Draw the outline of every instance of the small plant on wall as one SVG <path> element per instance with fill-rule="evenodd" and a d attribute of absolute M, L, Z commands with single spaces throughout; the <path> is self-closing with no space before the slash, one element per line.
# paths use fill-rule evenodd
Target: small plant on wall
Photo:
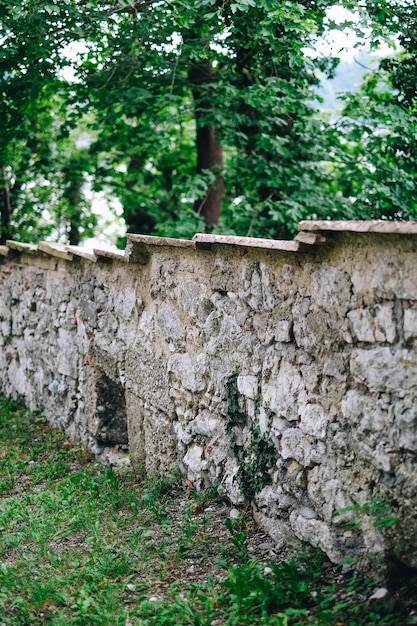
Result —
<path fill-rule="evenodd" d="M 274 466 L 276 461 L 276 450 L 273 441 L 261 432 L 258 416 L 259 412 L 259 402 L 255 407 L 255 418 L 248 428 L 250 428 L 247 446 L 237 442 L 237 428 L 242 430 L 248 426 L 248 416 L 242 409 L 242 398 L 238 388 L 238 373 L 235 372 L 226 379 L 224 399 L 227 403 L 226 422 L 226 428 L 229 435 L 232 449 L 239 463 L 239 469 L 237 474 L 240 490 L 246 498 L 250 499 L 264 487 L 271 482 L 271 470 Z"/>

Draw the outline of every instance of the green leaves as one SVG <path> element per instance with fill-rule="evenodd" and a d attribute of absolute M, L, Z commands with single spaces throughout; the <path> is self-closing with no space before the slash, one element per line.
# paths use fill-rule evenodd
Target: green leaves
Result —
<path fill-rule="evenodd" d="M 166 1 L 136 0 L 101 3 L 96 0 L 37 0 L 33 3 L 0 0 L 0 75 L 2 132 L 0 136 L 0 183 L 5 201 L 2 206 L 2 240 L 15 233 L 22 239 L 68 236 L 65 224 L 82 216 L 79 235 L 89 235 L 93 226 L 88 205 L 81 196 L 77 211 L 68 206 L 68 160 L 79 153 L 76 143 L 81 131 L 88 135 L 90 156 L 77 183 L 81 191 L 87 176 L 92 177 L 95 190 L 105 189 L 121 201 L 130 231 L 189 236 L 206 225 L 201 220 L 210 201 L 222 209 L 217 231 L 272 237 L 291 237 L 298 220 L 310 217 L 351 217 L 414 218 L 416 209 L 415 144 L 417 11 L 413 3 L 396 0 L 333 3 L 328 0 L 225 0 Z M 318 73 L 331 76 L 337 61 L 310 58 L 306 51 L 326 29 L 345 28 L 329 20 L 326 9 L 337 4 L 353 11 L 351 25 L 360 33 L 370 33 L 370 46 L 377 46 L 383 39 L 398 37 L 405 53 L 385 60 L 378 71 L 367 78 L 359 94 L 347 96 L 342 119 L 329 122 L 313 108 Z M 63 80 L 63 69 L 70 66 L 74 79 Z"/>

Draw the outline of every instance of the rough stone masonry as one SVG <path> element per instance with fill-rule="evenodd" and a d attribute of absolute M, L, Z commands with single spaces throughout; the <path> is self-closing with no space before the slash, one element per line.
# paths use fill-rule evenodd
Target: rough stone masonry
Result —
<path fill-rule="evenodd" d="M 303 222 L 295 242 L 202 235 L 188 241 L 129 235 L 125 255 L 45 243 L 34 246 L 11 242 L 0 249 L 0 388 L 5 394 L 23 399 L 74 438 L 80 439 L 95 450 L 128 449 L 132 462 L 145 464 L 148 472 L 162 475 L 176 465 L 197 488 L 215 484 L 236 508 L 250 502 L 255 518 L 279 546 L 303 540 L 320 547 L 334 563 L 349 558 L 395 562 L 417 569 L 417 223 L 376 222 Z"/>

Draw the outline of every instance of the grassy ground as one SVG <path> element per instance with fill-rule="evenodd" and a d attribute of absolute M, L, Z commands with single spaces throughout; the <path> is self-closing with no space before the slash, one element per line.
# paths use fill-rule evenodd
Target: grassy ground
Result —
<path fill-rule="evenodd" d="M 245 517 L 232 521 L 227 517 L 228 507 L 214 491 L 195 495 L 177 474 L 160 479 L 145 478 L 139 471 L 128 468 L 113 469 L 103 465 L 81 447 L 73 444 L 39 417 L 0 396 L 0 626 L 11 625 L 49 624 L 59 626 L 95 624 L 113 626 L 188 624 L 210 626 L 270 624 L 280 626 L 314 625 L 361 626 L 368 624 L 406 624 L 413 619 L 413 599 L 403 594 L 390 615 L 366 601 L 373 591 L 372 582 L 344 576 L 315 552 L 304 551 L 296 560 L 280 560 L 269 540 Z"/>

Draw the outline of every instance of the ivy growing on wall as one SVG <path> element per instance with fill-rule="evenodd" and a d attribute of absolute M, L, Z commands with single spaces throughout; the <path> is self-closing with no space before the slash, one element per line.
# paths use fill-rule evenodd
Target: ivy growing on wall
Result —
<path fill-rule="evenodd" d="M 241 408 L 242 402 L 238 387 L 238 373 L 234 373 L 227 378 L 225 385 L 225 394 L 224 399 L 227 403 L 226 426 L 230 439 L 232 449 L 239 463 L 239 469 L 237 475 L 240 489 L 246 498 L 250 499 L 264 487 L 271 482 L 271 470 L 274 466 L 276 461 L 276 450 L 273 441 L 261 432 L 259 421 L 259 402 L 255 408 L 255 418 L 250 425 L 249 445 L 246 447 L 238 443 L 236 435 L 236 428 L 243 428 L 247 425 L 248 419 L 247 415 Z"/>

